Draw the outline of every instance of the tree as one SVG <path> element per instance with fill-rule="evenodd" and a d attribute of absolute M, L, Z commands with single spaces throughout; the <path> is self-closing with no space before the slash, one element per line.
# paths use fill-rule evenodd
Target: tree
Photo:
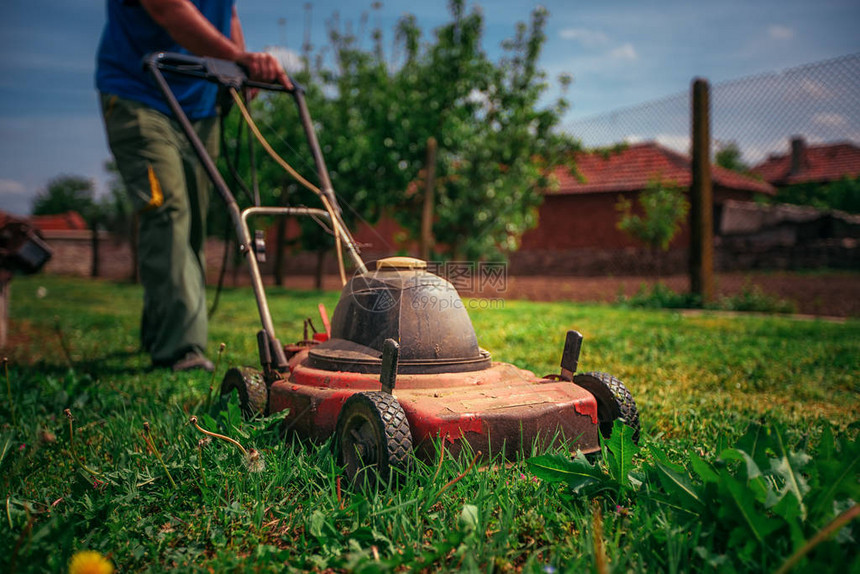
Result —
<path fill-rule="evenodd" d="M 547 107 L 539 107 L 549 85 L 537 63 L 545 39 L 546 9 L 535 9 L 528 24 L 517 24 L 514 37 L 503 44 L 505 55 L 498 63 L 490 60 L 482 49 L 483 15 L 476 9 L 466 14 L 463 0 L 450 1 L 451 21 L 436 30 L 433 40 L 427 42 L 413 15 L 403 16 L 394 30 L 395 56 L 385 54 L 383 31 L 373 30 L 368 48 L 334 17 L 328 22 L 329 45 L 315 55 L 316 69 L 297 76 L 308 83 L 307 99 L 318 125 L 318 136 L 331 173 L 332 184 L 345 203 L 345 214 L 374 221 L 387 211 L 415 238 L 419 237 L 428 141 L 433 138 L 438 142 L 434 234 L 439 255 L 451 258 L 501 258 L 518 247 L 521 234 L 535 225 L 542 190 L 552 186 L 551 170 L 568 158 L 574 142 L 553 132 L 568 104 L 562 98 Z M 302 141 L 291 103 L 284 98 L 263 97 L 256 105 L 266 124 L 279 126 L 273 144 L 297 166 L 312 166 L 307 153 L 286 142 Z M 266 188 L 281 190 L 281 200 L 285 197 L 283 174 L 260 172 Z M 303 192 L 297 192 L 288 199 L 293 204 L 311 199 Z"/>
<path fill-rule="evenodd" d="M 71 211 L 76 211 L 86 219 L 95 207 L 94 192 L 94 184 L 92 180 L 83 177 L 71 175 L 63 175 L 50 180 L 45 190 L 39 193 L 34 199 L 32 209 L 32 215 L 45 215 L 62 214 Z"/>
<path fill-rule="evenodd" d="M 658 250 L 667 251 L 671 241 L 680 229 L 690 207 L 681 188 L 674 184 L 654 180 L 639 194 L 638 201 L 642 215 L 633 213 L 632 201 L 622 196 L 616 205 L 620 215 L 617 227 L 632 237 L 645 243 L 650 250 L 655 264 L 656 274 L 660 276 L 660 268 Z"/>
<path fill-rule="evenodd" d="M 738 146 L 735 142 L 728 142 L 719 148 L 715 155 L 715 164 L 727 169 L 741 173 L 748 173 L 749 167 L 742 160 L 742 154 Z"/>
<path fill-rule="evenodd" d="M 837 180 L 823 183 L 815 182 L 810 182 L 792 185 L 777 190 L 777 194 L 773 201 L 783 203 L 787 203 L 799 205 L 808 205 L 823 210 L 838 210 L 853 214 L 860 214 L 860 178 L 852 178 L 847 176 Z"/>

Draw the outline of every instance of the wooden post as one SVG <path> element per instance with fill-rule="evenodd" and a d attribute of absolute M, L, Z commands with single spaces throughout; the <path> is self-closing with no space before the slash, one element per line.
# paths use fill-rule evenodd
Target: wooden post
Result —
<path fill-rule="evenodd" d="M 694 81 L 692 88 L 692 178 L 690 194 L 691 203 L 690 216 L 690 289 L 692 293 L 700 296 L 703 303 L 713 300 L 714 290 L 713 265 L 713 202 L 710 157 L 710 119 L 709 86 L 707 80 L 699 78 Z"/>
<path fill-rule="evenodd" d="M 430 251 L 433 245 L 432 225 L 434 213 L 435 189 L 436 159 L 437 143 L 434 137 L 429 137 L 427 143 L 426 176 L 426 187 L 424 197 L 421 225 L 420 246 L 420 258 L 425 261 L 428 261 L 430 257 Z"/>
<path fill-rule="evenodd" d="M 132 228 L 130 234 L 130 244 L 132 260 L 132 264 L 129 278 L 132 283 L 136 284 L 140 283 L 139 266 L 139 213 L 135 212 L 132 219 Z"/>
<path fill-rule="evenodd" d="M 98 221 L 94 218 L 91 224 L 91 254 L 92 258 L 91 263 L 91 277 L 96 278 L 100 277 L 100 245 L 98 229 Z"/>
<path fill-rule="evenodd" d="M 275 284 L 281 288 L 284 284 L 284 266 L 285 250 L 284 246 L 286 234 L 286 228 L 287 224 L 286 217 L 279 217 L 277 223 L 275 253 L 275 262 L 273 271 Z"/>
<path fill-rule="evenodd" d="M 9 279 L 2 276 L 5 272 L 0 270 L 0 348 L 5 348 L 7 342 L 8 324 L 9 294 L 11 275 L 11 273 Z"/>

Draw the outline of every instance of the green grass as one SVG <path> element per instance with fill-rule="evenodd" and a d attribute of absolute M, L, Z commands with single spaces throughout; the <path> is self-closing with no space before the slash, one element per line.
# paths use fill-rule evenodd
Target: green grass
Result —
<path fill-rule="evenodd" d="M 4 508 L 0 522 L 0 571 L 63 571 L 74 550 L 93 549 L 108 555 L 124 571 L 249 571 L 313 570 L 386 571 L 390 570 L 571 572 L 594 571 L 605 560 L 613 571 L 773 571 L 810 533 L 778 539 L 770 556 L 749 562 L 724 543 L 718 527 L 684 521 L 663 506 L 653 506 L 642 493 L 584 494 L 532 475 L 524 460 L 472 469 L 449 489 L 446 485 L 468 469 L 469 457 L 445 458 L 441 468 L 420 464 L 400 488 L 364 494 L 342 486 L 328 445 L 287 444 L 276 432 L 277 419 L 242 423 L 235 404 L 212 416 L 202 412 L 211 383 L 217 386 L 227 367 L 256 363 L 257 309 L 249 289 L 225 290 L 210 329 L 211 352 L 226 343 L 217 376 L 150 371 L 148 358 L 138 352 L 137 329 L 142 295 L 139 286 L 38 276 L 15 279 L 11 285 L 11 346 L 7 347 L 9 394 L 0 410 L 0 495 Z M 607 371 L 628 383 L 638 403 L 643 427 L 642 450 L 633 461 L 634 470 L 647 474 L 650 448 L 660 449 L 679 470 L 695 454 L 714 465 L 756 420 L 779 427 L 793 450 L 817 455 L 823 432 L 856 442 L 860 403 L 860 322 L 797 321 L 782 317 L 740 316 L 589 305 L 508 301 L 502 309 L 469 309 L 481 344 L 498 359 L 544 374 L 557 372 L 565 331 L 574 327 L 586 336 L 579 369 Z M 272 290 L 269 301 L 283 342 L 300 338 L 305 317 L 317 318 L 317 302 L 334 310 L 338 293 Z M 237 448 L 218 439 L 199 450 L 201 435 L 187 423 L 191 414 L 199 414 L 203 427 L 222 432 L 261 452 L 266 468 L 251 473 Z M 145 420 L 165 465 L 148 449 L 142 432 Z M 856 547 L 845 558 L 858 570 Z M 74 415 L 71 440 L 66 408 Z"/>

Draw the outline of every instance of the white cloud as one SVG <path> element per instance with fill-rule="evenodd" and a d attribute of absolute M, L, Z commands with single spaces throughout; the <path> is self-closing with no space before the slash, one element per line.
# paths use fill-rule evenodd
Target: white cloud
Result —
<path fill-rule="evenodd" d="M 29 213 L 32 197 L 25 185 L 18 181 L 7 179 L 0 179 L 0 211 L 4 211 L 13 215 L 24 216 Z"/>
<path fill-rule="evenodd" d="M 768 27 L 768 35 L 773 39 L 782 40 L 786 40 L 794 38 L 794 30 L 786 26 L 777 24 L 773 24 Z"/>
<path fill-rule="evenodd" d="M 630 145 L 634 145 L 647 142 L 656 142 L 658 145 L 683 154 L 690 154 L 690 140 L 689 136 L 681 134 L 667 134 L 663 133 L 648 137 L 638 134 L 630 134 L 624 137 L 623 141 Z"/>
<path fill-rule="evenodd" d="M 275 56 L 289 75 L 300 71 L 304 69 L 304 63 L 301 57 L 297 52 L 281 46 L 268 46 L 263 50 Z"/>
<path fill-rule="evenodd" d="M 824 126 L 831 127 L 837 127 L 847 125 L 847 120 L 843 115 L 836 113 L 819 112 L 812 116 L 813 123 Z"/>
<path fill-rule="evenodd" d="M 18 181 L 6 179 L 0 179 L 0 196 L 15 195 L 22 195 L 26 193 L 26 189 L 24 185 Z"/>
<path fill-rule="evenodd" d="M 827 88 L 822 83 L 811 80 L 805 77 L 800 83 L 799 88 L 801 94 L 807 97 L 819 99 L 823 99 L 829 95 Z"/>
<path fill-rule="evenodd" d="M 638 60 L 638 55 L 633 45 L 629 43 L 626 43 L 609 51 L 609 56 L 611 59 L 618 60 L 633 61 Z"/>
<path fill-rule="evenodd" d="M 579 28 L 567 28 L 559 31 L 559 36 L 564 39 L 577 41 L 582 45 L 590 48 L 602 46 L 608 44 L 609 40 L 608 36 L 602 32 L 598 31 Z"/>
<path fill-rule="evenodd" d="M 655 139 L 656 139 L 657 143 L 664 147 L 668 148 L 683 154 L 690 154 L 690 137 L 686 135 L 672 134 L 658 134 Z"/>

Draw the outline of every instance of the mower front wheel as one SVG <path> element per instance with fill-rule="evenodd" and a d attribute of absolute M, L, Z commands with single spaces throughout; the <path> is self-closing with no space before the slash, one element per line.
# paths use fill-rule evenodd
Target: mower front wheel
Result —
<path fill-rule="evenodd" d="M 221 396 L 222 404 L 226 404 L 234 391 L 238 394 L 240 406 L 244 416 L 248 419 L 267 416 L 268 412 L 268 390 L 262 372 L 250 367 L 230 368 L 225 375 L 221 385 Z"/>
<path fill-rule="evenodd" d="M 614 421 L 620 418 L 629 427 L 633 430 L 632 440 L 638 445 L 640 433 L 640 425 L 638 409 L 631 393 L 622 382 L 608 373 L 598 372 L 587 372 L 574 375 L 573 382 L 591 393 L 597 399 L 599 427 L 602 435 L 606 440 L 610 437 Z"/>
<path fill-rule="evenodd" d="M 405 413 L 396 398 L 385 392 L 355 393 L 345 401 L 337 421 L 335 436 L 339 464 L 343 467 L 348 478 L 358 486 L 372 486 L 378 480 L 385 484 L 392 476 L 392 471 L 405 471 L 408 466 L 412 449 L 412 436 Z"/>

